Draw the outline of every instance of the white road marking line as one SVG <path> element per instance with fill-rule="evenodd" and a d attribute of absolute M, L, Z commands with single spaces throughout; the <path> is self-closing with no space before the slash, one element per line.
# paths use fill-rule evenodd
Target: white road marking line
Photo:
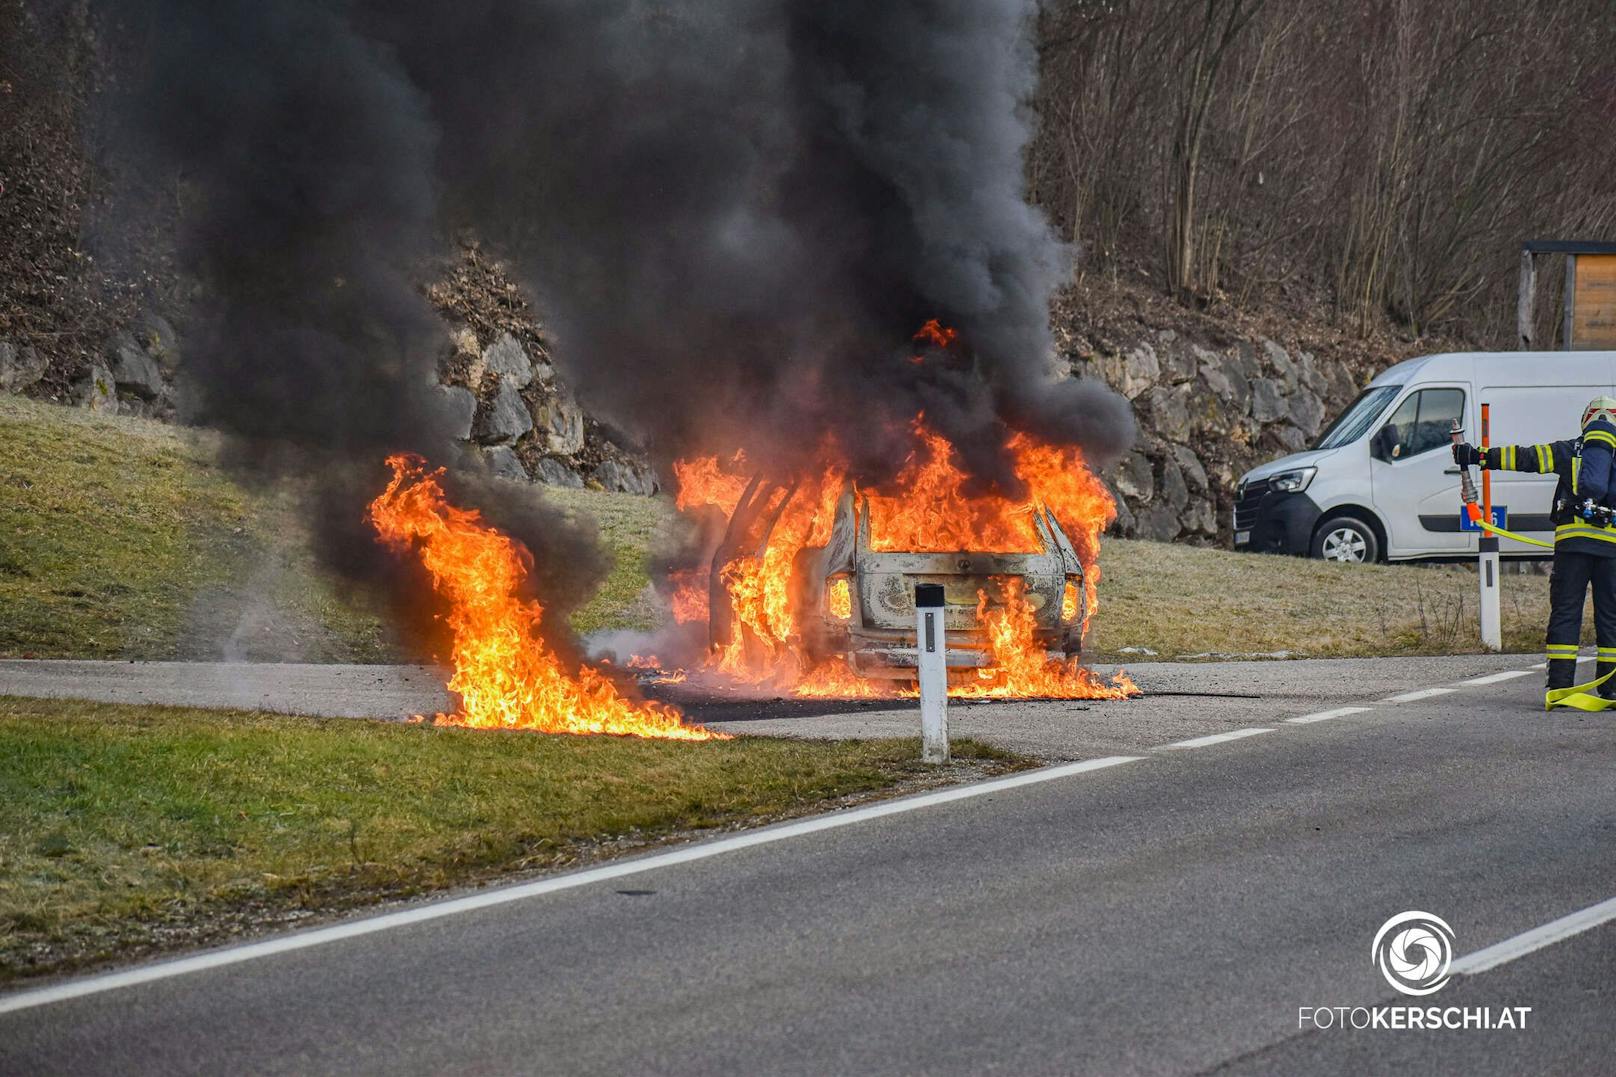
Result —
<path fill-rule="evenodd" d="M 0 1013 L 12 1012 L 134 985 L 181 976 L 528 899 L 534 897 L 704 859 L 743 849 L 943 804 L 1042 783 L 1143 759 L 1116 755 L 1030 771 L 995 780 L 973 783 L 751 831 L 662 853 L 367 918 L 168 961 L 90 977 L 0 997 Z"/>
<path fill-rule="evenodd" d="M 1453 693 L 1457 689 L 1442 687 L 1407 692 L 1380 700 L 1384 703 L 1410 703 L 1424 700 L 1447 694 Z"/>
<path fill-rule="evenodd" d="M 1616 918 L 1616 897 L 1584 909 L 1475 952 L 1453 962 L 1450 971 L 1455 974 L 1471 975 L 1483 972 L 1612 920 Z"/>
<path fill-rule="evenodd" d="M 1542 671 L 1547 669 L 1546 663 L 1540 663 L 1529 668 L 1533 671 Z"/>
<path fill-rule="evenodd" d="M 1192 749 L 1230 741 L 1273 731 L 1271 728 L 1257 728 L 1253 727 L 1234 730 L 1229 732 L 1205 736 L 1159 746 L 1163 749 Z"/>
<path fill-rule="evenodd" d="M 1532 670 L 1512 670 L 1478 677 L 1456 683 L 1465 686 L 1481 686 L 1494 684 L 1529 675 L 1534 671 Z"/>
<path fill-rule="evenodd" d="M 1327 711 L 1285 719 L 1286 723 L 1297 724 L 1308 724 L 1348 716 L 1354 714 L 1367 712 L 1373 708 L 1363 706 L 1346 706 Z"/>

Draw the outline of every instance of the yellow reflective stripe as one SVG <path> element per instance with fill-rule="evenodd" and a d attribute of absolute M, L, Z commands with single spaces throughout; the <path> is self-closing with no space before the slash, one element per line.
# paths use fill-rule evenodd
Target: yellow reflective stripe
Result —
<path fill-rule="evenodd" d="M 1546 644 L 1546 653 L 1552 655 L 1560 653 L 1576 654 L 1579 648 L 1578 644 Z"/>
<path fill-rule="evenodd" d="M 1590 442 L 1600 442 L 1616 448 L 1616 435 L 1603 431 L 1592 431 L 1584 435 L 1583 439 L 1585 445 Z"/>
<path fill-rule="evenodd" d="M 1537 460 L 1539 473 L 1544 474 L 1551 472 L 1553 468 L 1551 446 L 1544 444 L 1539 444 L 1534 447 Z"/>
<path fill-rule="evenodd" d="M 1572 463 L 1571 488 L 1574 495 L 1578 485 L 1580 473 L 1581 459 L 1580 455 L 1573 458 Z"/>
<path fill-rule="evenodd" d="M 1616 531 L 1598 528 L 1584 523 L 1571 523 L 1557 526 L 1555 532 L 1556 543 L 1562 540 L 1576 538 L 1587 538 L 1616 544 Z"/>
<path fill-rule="evenodd" d="M 1503 457 L 1504 461 L 1503 468 L 1506 470 L 1516 470 L 1516 450 L 1514 446 L 1506 446 L 1503 450 Z"/>
<path fill-rule="evenodd" d="M 1616 658 L 1616 647 L 1598 647 L 1598 654 L 1600 658 Z"/>

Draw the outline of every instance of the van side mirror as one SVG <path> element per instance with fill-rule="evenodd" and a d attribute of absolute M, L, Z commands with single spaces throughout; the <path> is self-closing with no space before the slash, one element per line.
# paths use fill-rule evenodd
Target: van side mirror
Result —
<path fill-rule="evenodd" d="M 1385 463 L 1390 463 L 1394 456 L 1394 449 L 1397 439 L 1396 433 L 1393 427 L 1388 424 L 1375 433 L 1370 443 L 1370 454 L 1372 458 Z"/>

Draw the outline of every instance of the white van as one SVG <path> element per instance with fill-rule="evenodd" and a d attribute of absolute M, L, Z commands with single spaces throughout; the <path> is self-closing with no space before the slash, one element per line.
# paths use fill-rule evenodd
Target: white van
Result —
<path fill-rule="evenodd" d="M 1450 453 L 1452 420 L 1460 419 L 1466 441 L 1480 444 L 1480 404 L 1490 404 L 1491 445 L 1534 444 L 1576 437 L 1583 408 L 1596 395 L 1616 395 L 1616 352 L 1443 353 L 1405 361 L 1383 372 L 1321 434 L 1312 448 L 1252 469 L 1239 481 L 1233 518 L 1234 548 L 1356 562 L 1474 557 L 1480 532 L 1461 517 L 1460 473 Z M 1492 471 L 1493 514 L 1502 527 L 1545 541 L 1553 540 L 1549 517 L 1556 476 Z M 1542 557 L 1547 551 L 1503 539 L 1503 556 Z"/>

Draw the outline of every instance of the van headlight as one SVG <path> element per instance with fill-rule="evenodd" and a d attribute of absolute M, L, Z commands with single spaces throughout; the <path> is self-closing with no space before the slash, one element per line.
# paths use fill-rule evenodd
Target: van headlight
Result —
<path fill-rule="evenodd" d="M 1275 474 L 1270 481 L 1270 488 L 1275 491 L 1287 493 L 1300 492 L 1306 489 L 1316 473 L 1316 467 L 1306 467 Z"/>

